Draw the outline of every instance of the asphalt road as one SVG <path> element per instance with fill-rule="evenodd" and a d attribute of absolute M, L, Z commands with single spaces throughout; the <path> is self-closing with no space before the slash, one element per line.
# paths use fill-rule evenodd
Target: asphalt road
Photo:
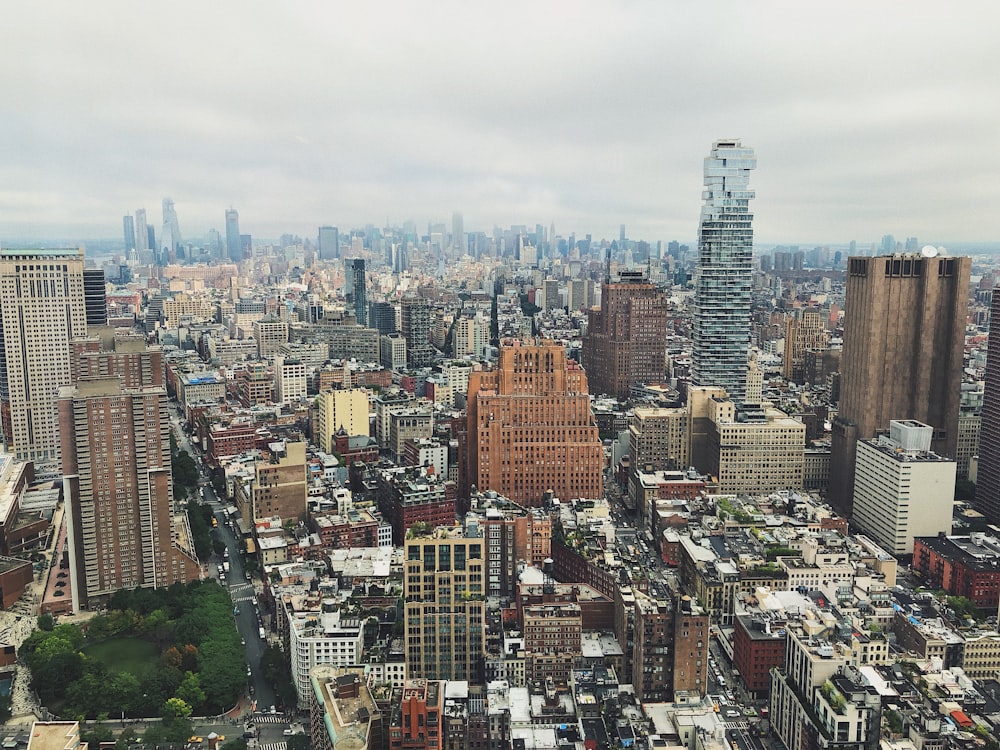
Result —
<path fill-rule="evenodd" d="M 266 640 L 260 639 L 259 630 L 263 625 L 252 582 L 247 579 L 243 558 L 238 538 L 234 530 L 235 525 L 228 525 L 222 509 L 227 505 L 216 496 L 211 484 L 206 482 L 203 486 L 205 491 L 205 499 L 212 508 L 219 525 L 211 531 L 213 536 L 224 542 L 230 555 L 226 560 L 216 557 L 208 564 L 211 574 L 218 578 L 224 562 L 228 562 L 230 566 L 225 585 L 229 590 L 234 606 L 234 619 L 245 645 L 246 659 L 250 671 L 247 680 L 249 690 L 259 712 L 266 712 L 277 703 L 274 688 L 263 679 L 260 661 L 266 646 Z M 203 469 L 200 457 L 182 428 L 180 414 L 176 412 L 171 421 L 179 446 L 195 457 L 200 473 Z"/>
<path fill-rule="evenodd" d="M 266 641 L 260 638 L 259 632 L 263 625 L 252 582 L 247 580 L 243 559 L 238 540 L 231 526 L 227 524 L 221 505 L 217 500 L 211 487 L 206 487 L 206 497 L 212 505 L 219 525 L 212 533 L 225 543 L 229 553 L 228 562 L 230 567 L 226 582 L 234 607 L 234 619 L 245 644 L 246 658 L 250 672 L 247 683 L 252 689 L 252 698 L 257 701 L 257 710 L 268 711 L 271 705 L 276 705 L 276 695 L 272 686 L 264 680 L 260 666 L 260 661 L 266 646 Z M 222 566 L 222 560 L 215 560 L 213 569 L 217 572 Z"/>

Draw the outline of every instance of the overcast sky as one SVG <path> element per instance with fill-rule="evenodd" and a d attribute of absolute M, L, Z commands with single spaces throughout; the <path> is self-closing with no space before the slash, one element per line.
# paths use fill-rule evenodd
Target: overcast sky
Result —
<path fill-rule="evenodd" d="M 450 223 L 453 210 L 463 212 L 466 231 L 492 231 L 493 225 L 555 223 L 557 232 L 616 237 L 623 222 L 631 239 L 694 239 L 702 190 L 702 161 L 716 138 L 738 137 L 757 151 L 755 232 L 758 243 L 874 241 L 886 233 L 944 242 L 1000 240 L 996 217 L 1000 200 L 1000 11 L 996 2 L 497 2 L 59 2 L 8 3 L 0 19 L 0 242 L 27 237 L 81 239 L 121 235 L 121 215 L 144 206 L 159 235 L 162 197 L 173 197 L 184 238 L 201 238 L 210 227 L 224 230 L 224 209 L 238 208 L 242 231 L 268 238 L 289 231 L 312 237 L 321 223 L 345 228 L 415 220 L 424 232 L 428 220 Z"/>

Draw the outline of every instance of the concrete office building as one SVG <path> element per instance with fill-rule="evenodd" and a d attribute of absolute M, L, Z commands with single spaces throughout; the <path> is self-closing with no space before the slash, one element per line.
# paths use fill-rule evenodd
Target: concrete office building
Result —
<path fill-rule="evenodd" d="M 890 435 L 858 442 L 852 521 L 889 552 L 896 555 L 912 554 L 915 536 L 932 536 L 951 533 L 956 466 L 955 460 L 943 458 L 930 451 L 933 427 L 911 420 L 891 420 Z"/>
<path fill-rule="evenodd" d="M 941 456 L 954 458 L 956 450 L 971 259 L 967 257 L 925 257 L 919 254 L 848 258 L 846 286 L 844 335 L 838 415 L 833 422 L 829 502 L 845 516 L 851 511 L 857 441 L 874 438 L 878 430 L 887 430 L 890 419 L 915 420 L 934 427 L 931 450 Z"/>
<path fill-rule="evenodd" d="M 1 249 L 0 254 L 0 418 L 7 447 L 20 459 L 33 461 L 38 475 L 56 475 L 60 468 L 60 443 L 56 402 L 60 387 L 71 384 L 71 340 L 87 333 L 87 319 L 83 251 L 74 249 L 30 250 Z"/>

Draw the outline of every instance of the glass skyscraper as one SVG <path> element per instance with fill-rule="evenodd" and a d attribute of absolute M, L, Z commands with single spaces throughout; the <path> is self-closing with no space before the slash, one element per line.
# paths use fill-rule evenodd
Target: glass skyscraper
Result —
<path fill-rule="evenodd" d="M 366 291 L 366 276 L 364 259 L 354 258 L 345 261 L 345 271 L 348 301 L 349 305 L 353 304 L 353 308 L 358 323 L 363 326 L 367 326 L 367 319 L 368 307 Z"/>
<path fill-rule="evenodd" d="M 749 201 L 756 196 L 749 186 L 750 171 L 756 168 L 755 153 L 737 140 L 722 140 L 714 143 L 711 153 L 704 161 L 704 189 L 699 231 L 699 256 L 695 281 L 691 381 L 692 385 L 724 387 L 733 401 L 742 402 L 745 396 L 751 315 L 752 253 L 753 232 Z"/>
<path fill-rule="evenodd" d="M 240 238 L 239 227 L 239 216 L 237 211 L 231 208 L 225 211 L 226 241 L 227 255 L 232 262 L 237 263 L 243 259 L 243 250 Z"/>

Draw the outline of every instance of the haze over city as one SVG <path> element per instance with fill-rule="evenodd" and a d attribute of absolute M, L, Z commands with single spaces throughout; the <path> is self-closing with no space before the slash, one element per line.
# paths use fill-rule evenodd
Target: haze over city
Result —
<path fill-rule="evenodd" d="M 468 230 L 534 222 L 611 238 L 623 222 L 632 238 L 693 240 L 697 231 L 703 159 L 712 140 L 736 136 L 757 151 L 755 242 L 874 242 L 887 233 L 935 242 L 990 242 L 996 233 L 981 208 L 997 204 L 996 153 L 989 145 L 998 121 L 998 50 L 993 37 L 1000 11 L 990 3 L 878 5 L 850 1 L 827 7 L 792 3 L 507 3 L 489 10 L 463 3 L 353 5 L 240 3 L 148 5 L 106 2 L 96 14 L 91 6 L 59 2 L 6 8 L 0 34 L 5 189 L 0 192 L 0 244 L 35 238 L 79 241 L 120 236 L 121 215 L 172 195 L 186 238 L 222 228 L 224 208 L 236 206 L 246 229 L 261 238 L 292 231 L 311 237 L 317 225 L 442 221 L 461 210 Z"/>

